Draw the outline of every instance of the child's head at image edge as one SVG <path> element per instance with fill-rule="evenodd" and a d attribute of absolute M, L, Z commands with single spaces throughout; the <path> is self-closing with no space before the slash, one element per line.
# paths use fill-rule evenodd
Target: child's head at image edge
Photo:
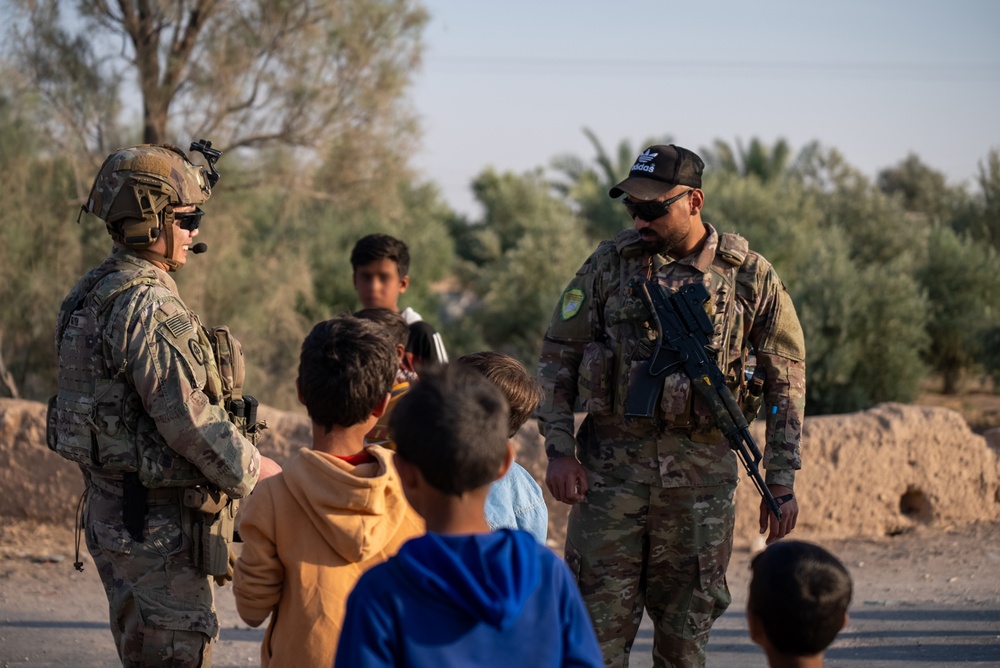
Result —
<path fill-rule="evenodd" d="M 829 646 L 845 624 L 853 589 L 851 577 L 845 566 L 832 554 L 820 546 L 802 541 L 782 540 L 769 546 L 751 561 L 752 577 L 747 605 L 752 637 L 760 644 L 757 634 L 762 632 L 774 650 L 786 656 L 806 657 L 820 654 Z"/>

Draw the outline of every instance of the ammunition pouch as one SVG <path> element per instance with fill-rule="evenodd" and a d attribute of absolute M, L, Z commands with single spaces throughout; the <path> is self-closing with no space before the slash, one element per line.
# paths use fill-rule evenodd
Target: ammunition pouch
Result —
<path fill-rule="evenodd" d="M 690 426 L 692 422 L 691 379 L 682 370 L 670 374 L 666 374 L 663 381 L 663 386 L 660 404 L 661 415 L 665 422 L 677 428 L 685 428 Z"/>
<path fill-rule="evenodd" d="M 235 518 L 238 511 L 239 500 L 230 498 L 221 491 L 200 486 L 185 489 L 182 501 L 187 532 L 191 538 L 193 563 L 206 575 L 214 577 L 220 585 L 232 579 L 232 559 L 230 546 L 233 541 Z"/>
<path fill-rule="evenodd" d="M 209 329 L 207 333 L 216 363 L 218 376 L 209 380 L 210 384 L 218 383 L 218 387 L 212 388 L 229 415 L 229 419 L 239 429 L 240 433 L 257 446 L 262 431 L 267 427 L 266 421 L 257 421 L 258 402 L 253 396 L 243 394 L 243 385 L 245 378 L 245 367 L 241 344 L 232 334 L 227 326 L 220 326 Z"/>
<path fill-rule="evenodd" d="M 625 407 L 625 417 L 634 418 L 656 419 L 665 427 L 688 432 L 692 442 L 717 444 L 725 437 L 717 426 L 717 421 L 710 406 L 693 390 L 691 378 L 682 370 L 653 377 L 649 372 L 650 361 L 644 358 L 645 346 L 640 343 L 630 369 Z M 763 389 L 763 376 L 757 376 L 742 388 L 735 382 L 727 384 L 734 395 L 741 398 L 741 408 L 750 423 L 760 409 Z"/>
<path fill-rule="evenodd" d="M 659 400 L 662 380 L 658 377 L 649 373 L 650 359 L 652 352 L 652 344 L 644 340 L 640 340 L 633 349 L 627 369 L 627 375 L 620 377 L 619 382 L 624 381 L 619 393 L 622 398 L 616 401 L 616 409 L 621 411 L 621 415 L 627 418 L 656 418 L 656 407 Z"/>

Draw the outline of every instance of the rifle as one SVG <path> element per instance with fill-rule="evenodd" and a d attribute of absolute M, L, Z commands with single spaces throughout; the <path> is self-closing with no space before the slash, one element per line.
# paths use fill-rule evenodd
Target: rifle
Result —
<path fill-rule="evenodd" d="M 660 285 L 645 278 L 631 281 L 630 289 L 636 292 L 651 311 L 658 338 L 651 357 L 640 372 L 634 376 L 626 407 L 626 417 L 653 417 L 662 391 L 662 375 L 681 369 L 690 377 L 693 389 L 709 407 L 716 424 L 726 437 L 730 447 L 742 461 L 750 478 L 771 512 L 780 520 L 782 511 L 760 475 L 759 466 L 762 456 L 750 432 L 748 423 L 740 406 L 725 382 L 725 377 L 712 357 L 710 344 L 713 326 L 703 307 L 710 297 L 703 284 L 690 284 L 670 293 Z"/>

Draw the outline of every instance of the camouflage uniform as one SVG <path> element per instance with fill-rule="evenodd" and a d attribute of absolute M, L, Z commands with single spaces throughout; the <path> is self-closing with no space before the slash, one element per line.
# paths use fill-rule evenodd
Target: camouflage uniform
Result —
<path fill-rule="evenodd" d="M 109 257 L 75 286 L 61 307 L 55 338 L 60 360 L 59 390 L 50 418 L 51 448 L 80 464 L 87 482 L 84 520 L 87 544 L 104 583 L 110 606 L 110 623 L 120 657 L 124 665 L 210 665 L 211 644 L 219 632 L 210 580 L 193 561 L 190 512 L 180 501 L 185 488 L 208 483 L 239 499 L 250 492 L 259 476 L 260 456 L 256 448 L 238 432 L 219 403 L 219 374 L 206 331 L 181 300 L 172 278 L 134 251 L 116 244 Z M 129 481 L 140 483 L 146 506 L 129 499 Z M 141 535 L 129 530 L 129 513 L 140 513 Z"/>
<path fill-rule="evenodd" d="M 745 388 L 744 368 L 751 345 L 759 368 L 766 372 L 764 395 L 767 419 L 765 458 L 766 483 L 792 486 L 800 461 L 799 441 L 805 389 L 803 336 L 791 301 L 771 265 L 736 235 L 721 235 L 707 225 L 709 235 L 701 250 L 682 260 L 642 254 L 638 232 L 631 229 L 600 245 L 563 293 L 542 347 L 540 373 L 543 396 L 538 415 L 549 458 L 577 455 L 587 472 L 589 492 L 571 511 L 566 548 L 566 561 L 575 573 L 609 666 L 625 666 L 645 606 L 654 622 L 654 659 L 657 666 L 704 665 L 704 650 L 712 624 L 731 602 L 725 576 L 732 548 L 737 460 L 699 397 L 692 398 L 689 378 L 681 372 L 666 377 L 656 419 L 624 418 L 630 376 L 653 349 L 650 312 L 626 287 L 632 277 L 646 276 L 671 289 L 700 281 L 713 297 L 706 306 L 715 326 L 713 341 L 720 367 L 738 398 Z M 588 412 L 577 434 L 572 433 L 575 407 Z"/>

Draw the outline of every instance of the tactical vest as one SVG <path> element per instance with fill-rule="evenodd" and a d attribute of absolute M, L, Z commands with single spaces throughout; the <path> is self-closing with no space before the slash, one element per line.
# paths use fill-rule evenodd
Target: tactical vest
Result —
<path fill-rule="evenodd" d="M 97 279 L 83 297 L 74 303 L 65 303 L 60 314 L 56 340 L 59 363 L 58 394 L 49 400 L 47 445 L 63 457 L 106 475 L 140 472 L 140 479 L 144 486 L 183 485 L 204 481 L 204 477 L 193 464 L 174 458 L 169 466 L 158 465 L 168 447 L 152 419 L 146 414 L 141 398 L 130 384 L 127 355 L 122 355 L 123 362 L 115 369 L 111 346 L 121 346 L 123 341 L 110 341 L 109 319 L 119 296 L 140 285 L 161 285 L 154 271 L 141 269 L 114 270 Z M 197 328 L 197 344 L 205 360 L 214 360 L 216 355 L 208 335 L 194 316 L 177 300 L 168 300 L 154 313 L 155 320 L 177 328 Z M 226 386 L 216 364 L 208 363 L 203 367 L 207 376 L 204 390 L 213 404 L 221 403 Z M 222 338 L 230 368 L 236 365 L 242 377 L 242 356 L 237 342 L 230 342 L 226 329 Z M 130 311 L 118 316 L 125 322 L 132 322 L 134 314 Z M 134 309 L 141 301 L 134 301 L 121 307 Z"/>
<path fill-rule="evenodd" d="M 110 473 L 134 472 L 139 468 L 134 440 L 129 438 L 126 414 L 134 420 L 143 407 L 134 405 L 139 399 L 135 392 L 129 391 L 124 379 L 125 365 L 118 369 L 108 370 L 110 355 L 103 335 L 107 312 L 119 294 L 134 286 L 157 283 L 154 272 L 112 272 L 98 280 L 82 299 L 74 304 L 64 304 L 56 339 L 59 362 L 58 393 L 50 399 L 47 436 L 48 446 L 63 457 L 83 465 Z"/>
<path fill-rule="evenodd" d="M 628 285 L 631 278 L 646 270 L 646 258 L 638 245 L 638 237 L 627 231 L 616 239 L 614 251 L 605 255 L 611 262 L 603 268 L 603 298 L 592 299 L 596 275 L 577 277 L 585 303 L 580 306 L 581 311 L 591 310 L 587 317 L 558 324 L 555 318 L 549 335 L 562 340 L 587 340 L 578 374 L 579 408 L 596 416 L 613 415 L 619 420 L 624 417 L 628 393 L 641 362 L 651 357 L 656 335 L 649 310 L 638 297 L 629 294 Z M 719 367 L 726 376 L 727 384 L 741 402 L 746 398 L 747 344 L 745 340 L 754 315 L 746 310 L 757 302 L 757 275 L 752 269 L 742 270 L 749 251 L 748 242 L 738 234 L 720 233 L 715 257 L 704 278 L 712 298 L 707 306 L 714 328 L 712 342 Z M 711 443 L 720 438 L 708 407 L 692 396 L 689 378 L 682 371 L 664 377 L 658 420 L 664 425 L 693 431 L 692 435 Z"/>

